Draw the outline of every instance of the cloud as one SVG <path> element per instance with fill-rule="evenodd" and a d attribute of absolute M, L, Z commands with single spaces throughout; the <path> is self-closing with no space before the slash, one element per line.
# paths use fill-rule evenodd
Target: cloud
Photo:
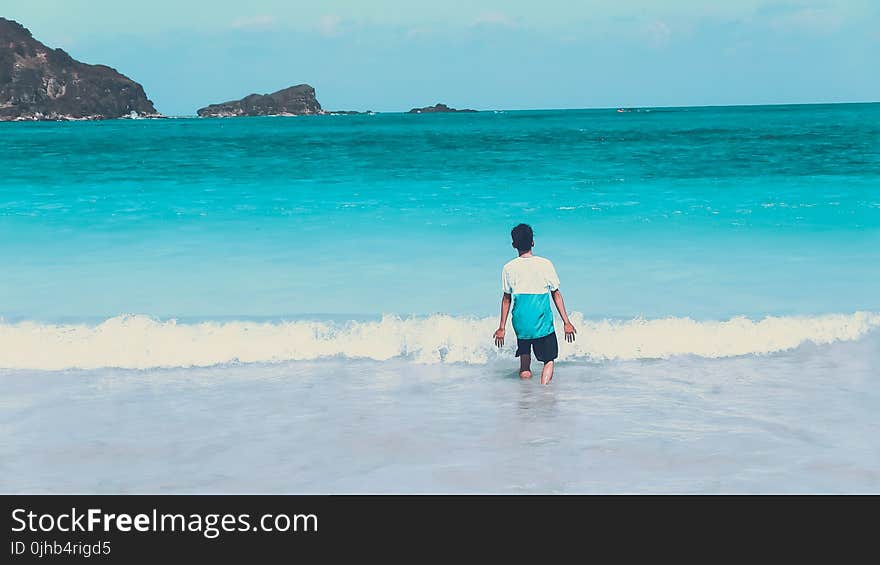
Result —
<path fill-rule="evenodd" d="M 268 15 L 257 15 L 255 16 L 250 16 L 238 18 L 232 22 L 232 27 L 238 29 L 247 29 L 271 27 L 275 22 L 274 16 Z"/>
<path fill-rule="evenodd" d="M 431 31 L 428 27 L 422 26 L 414 27 L 407 29 L 404 35 L 409 39 L 415 39 L 425 37 L 431 35 Z"/>
<path fill-rule="evenodd" d="M 340 16 L 333 14 L 327 14 L 320 18 L 316 27 L 319 33 L 327 37 L 334 37 L 340 35 L 342 31 L 341 27 L 342 19 Z"/>
<path fill-rule="evenodd" d="M 478 15 L 475 19 L 471 21 L 471 26 L 480 26 L 482 25 L 508 27 L 515 27 L 516 23 L 507 15 L 501 12 L 494 11 L 492 12 L 485 12 Z"/>
<path fill-rule="evenodd" d="M 648 38 L 652 45 L 659 48 L 668 45 L 671 39 L 672 31 L 668 24 L 662 21 L 656 21 L 651 23 L 646 27 L 646 31 Z"/>
<path fill-rule="evenodd" d="M 844 22 L 844 18 L 840 13 L 836 13 L 826 9 L 816 8 L 804 8 L 776 15 L 769 22 L 770 26 L 777 31 L 808 33 L 822 35 L 832 34 L 839 30 Z"/>

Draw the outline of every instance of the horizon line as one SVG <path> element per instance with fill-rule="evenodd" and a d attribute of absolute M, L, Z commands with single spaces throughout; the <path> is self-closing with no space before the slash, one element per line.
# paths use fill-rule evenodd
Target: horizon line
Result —
<path fill-rule="evenodd" d="M 598 110 L 637 109 L 659 110 L 670 109 L 733 108 L 786 106 L 814 106 L 849 105 L 880 104 L 880 100 L 863 100 L 865 101 L 805 102 L 781 102 L 759 103 L 673 105 L 643 106 L 605 106 L 583 107 L 554 107 L 532 108 L 485 108 L 475 110 L 479 112 L 518 112 L 541 111 L 575 111 Z M 383 111 L 366 109 L 368 110 L 354 110 L 363 114 L 369 113 L 382 114 L 409 114 L 411 110 L 399 110 Z M 170 118 L 193 118 L 201 117 L 194 113 L 192 114 L 161 114 Z M 337 112 L 348 112 L 353 110 L 324 110 L 328 115 Z M 439 112 L 437 113 L 422 113 L 417 115 L 433 115 L 459 112 Z M 229 117 L 283 117 L 285 116 L 231 116 Z M 308 115 L 286 116 L 289 117 L 309 117 L 313 115 Z"/>

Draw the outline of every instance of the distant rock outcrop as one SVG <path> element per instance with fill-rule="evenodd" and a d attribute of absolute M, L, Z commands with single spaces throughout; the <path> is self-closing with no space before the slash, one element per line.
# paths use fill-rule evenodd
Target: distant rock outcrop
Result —
<path fill-rule="evenodd" d="M 62 49 L 52 49 L 35 39 L 27 29 L 17 22 L 0 17 L 0 121 L 105 119 L 125 117 L 158 117 L 159 115 L 141 85 L 107 66 L 86 64 L 75 60 Z"/>
<path fill-rule="evenodd" d="M 324 111 L 325 114 L 330 115 L 374 115 L 377 113 L 371 110 L 362 111 L 342 110 L 333 110 L 331 111 Z"/>
<path fill-rule="evenodd" d="M 445 104 L 439 103 L 434 106 L 430 106 L 421 108 L 413 108 L 408 113 L 420 114 L 423 113 L 450 113 L 459 112 L 470 113 L 477 112 L 477 110 L 469 109 L 459 109 L 451 108 Z"/>
<path fill-rule="evenodd" d="M 314 88 L 307 84 L 300 84 L 269 94 L 251 94 L 239 100 L 210 105 L 196 111 L 200 117 L 272 116 L 287 116 L 324 114 L 324 112 L 316 98 Z"/>

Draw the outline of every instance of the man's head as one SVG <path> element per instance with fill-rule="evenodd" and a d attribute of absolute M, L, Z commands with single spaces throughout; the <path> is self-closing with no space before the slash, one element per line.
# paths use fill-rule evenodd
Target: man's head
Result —
<path fill-rule="evenodd" d="M 513 247 L 517 249 L 521 253 L 525 253 L 531 250 L 534 245 L 532 228 L 528 224 L 521 223 L 513 228 L 511 232 L 512 242 Z"/>

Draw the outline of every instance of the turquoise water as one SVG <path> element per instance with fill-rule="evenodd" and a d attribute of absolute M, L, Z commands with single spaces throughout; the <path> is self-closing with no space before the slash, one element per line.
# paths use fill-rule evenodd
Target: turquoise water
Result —
<path fill-rule="evenodd" d="M 875 281 L 880 279 L 880 104 L 846 105 L 660 109 L 624 114 L 612 110 L 544 111 L 440 115 L 333 116 L 212 120 L 184 119 L 82 123 L 10 123 L 0 126 L 0 264 L 0 313 L 6 320 L 95 321 L 126 313 L 181 319 L 364 319 L 385 314 L 495 315 L 501 265 L 512 256 L 509 227 L 523 220 L 536 228 L 536 252 L 555 261 L 570 308 L 593 318 L 688 316 L 703 320 L 747 316 L 837 313 L 880 309 Z"/>
<path fill-rule="evenodd" d="M 508 112 L 452 115 L 387 115 L 0 124 L 0 490 L 7 492 L 880 492 L 880 374 L 880 104 L 817 106 Z M 556 374 L 550 387 L 518 379 L 512 338 L 501 351 L 494 348 L 503 264 L 514 256 L 508 230 L 523 220 L 536 229 L 536 253 L 553 259 L 579 339 L 561 344 Z"/>

